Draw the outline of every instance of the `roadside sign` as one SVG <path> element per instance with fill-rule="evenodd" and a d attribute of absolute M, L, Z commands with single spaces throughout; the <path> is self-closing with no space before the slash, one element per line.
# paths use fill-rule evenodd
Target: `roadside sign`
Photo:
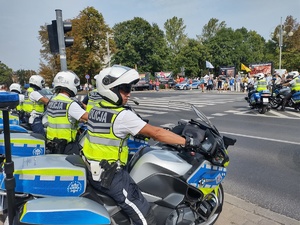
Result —
<path fill-rule="evenodd" d="M 90 77 L 87 73 L 85 76 L 86 79 L 89 79 Z"/>

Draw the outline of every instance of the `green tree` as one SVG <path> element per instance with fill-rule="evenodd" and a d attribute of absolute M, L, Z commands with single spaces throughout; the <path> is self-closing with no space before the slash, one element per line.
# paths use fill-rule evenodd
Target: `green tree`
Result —
<path fill-rule="evenodd" d="M 87 7 L 80 12 L 78 16 L 70 21 L 72 24 L 72 31 L 67 34 L 74 37 L 74 43 L 72 47 L 66 48 L 67 63 L 68 69 L 73 71 L 80 77 L 82 81 L 85 81 L 84 75 L 88 74 L 92 76 L 96 75 L 106 65 L 108 52 L 107 51 L 107 41 L 109 41 L 110 53 L 111 55 L 116 51 L 113 39 L 106 38 L 113 32 L 105 22 L 102 14 L 92 7 Z M 52 55 L 50 50 L 46 25 L 40 27 L 41 28 L 39 32 L 39 39 L 42 44 L 42 48 L 40 52 L 43 60 L 40 64 L 40 74 L 44 76 L 47 82 L 51 84 L 54 77 L 60 70 L 60 62 L 59 55 Z"/>
<path fill-rule="evenodd" d="M 13 82 L 12 81 L 13 70 L 6 65 L 0 61 L 0 84 L 5 84 L 9 85 Z"/>
<path fill-rule="evenodd" d="M 296 70 L 300 69 L 299 61 L 300 55 L 300 26 L 296 19 L 291 16 L 287 16 L 282 26 L 283 30 L 282 41 L 282 68 L 286 69 L 289 71 Z M 272 58 L 274 62 L 275 68 L 279 68 L 279 56 L 280 52 L 279 47 L 280 27 L 280 23 L 274 30 L 272 34 L 272 38 L 266 44 L 267 53 L 268 57 Z M 292 33 L 292 36 L 287 35 Z"/>
<path fill-rule="evenodd" d="M 219 20 L 215 18 L 211 18 L 208 23 L 203 26 L 202 33 L 201 35 L 197 35 L 197 38 L 202 42 L 204 42 L 215 36 L 217 32 L 221 30 L 222 28 L 226 28 L 226 24 L 225 21 L 223 21 L 219 23 Z"/>
<path fill-rule="evenodd" d="M 17 80 L 14 82 L 18 82 L 20 85 L 24 86 L 23 85 L 27 83 L 28 85 L 30 77 L 30 76 L 38 73 L 36 73 L 36 72 L 32 70 L 27 70 L 21 69 L 16 71 L 15 70 L 14 76 L 15 76 Z"/>
<path fill-rule="evenodd" d="M 204 73 L 205 67 L 205 62 L 209 57 L 209 52 L 208 50 L 203 44 L 196 40 L 192 39 L 188 39 L 188 43 L 181 50 L 179 54 L 175 56 L 174 62 L 174 66 L 172 69 L 175 73 L 179 73 L 181 67 L 185 67 L 185 75 L 190 78 L 195 77 L 199 77 Z"/>
<path fill-rule="evenodd" d="M 164 27 L 166 32 L 166 36 L 165 37 L 169 48 L 172 55 L 171 56 L 173 57 L 180 52 L 180 51 L 187 43 L 187 34 L 185 34 L 185 29 L 186 27 L 182 18 L 172 17 L 174 18 L 169 19 L 164 23 Z"/>
<path fill-rule="evenodd" d="M 135 67 L 141 72 L 153 72 L 157 71 L 158 67 L 165 65 L 164 60 L 167 51 L 166 44 L 163 33 L 156 24 L 151 25 L 145 20 L 136 16 L 134 19 L 119 23 L 114 25 L 113 29 L 114 31 L 114 39 L 118 50 L 117 51 L 113 58 L 113 61 L 118 64 L 120 64 L 131 67 Z M 160 68 L 161 71 L 165 68 Z"/>
<path fill-rule="evenodd" d="M 215 73 L 218 73 L 219 67 L 224 66 L 235 66 L 239 71 L 240 67 L 240 63 L 246 63 L 261 62 L 265 60 L 264 55 L 265 50 L 264 45 L 264 38 L 259 35 L 254 31 L 248 31 L 244 28 L 238 29 L 234 31 L 232 28 L 223 28 L 217 32 L 215 36 L 206 41 L 205 44 L 209 50 L 210 54 L 212 57 L 212 63 L 215 67 Z"/>

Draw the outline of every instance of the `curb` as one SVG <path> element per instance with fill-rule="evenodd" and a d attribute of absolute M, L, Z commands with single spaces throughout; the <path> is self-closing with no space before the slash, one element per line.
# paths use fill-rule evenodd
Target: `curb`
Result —
<path fill-rule="evenodd" d="M 255 224 L 262 225 L 300 225 L 299 221 L 294 219 L 271 211 L 267 209 L 262 208 L 256 205 L 236 197 L 225 193 L 225 203 L 223 207 L 223 210 L 215 225 L 255 225 Z"/>

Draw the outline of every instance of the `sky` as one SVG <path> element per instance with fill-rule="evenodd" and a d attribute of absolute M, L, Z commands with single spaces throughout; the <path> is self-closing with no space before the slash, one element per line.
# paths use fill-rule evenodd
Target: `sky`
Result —
<path fill-rule="evenodd" d="M 63 20 L 76 18 L 82 10 L 91 5 L 102 14 L 106 23 L 111 27 L 118 23 L 132 19 L 135 17 L 141 17 L 151 24 L 156 23 L 163 31 L 165 22 L 173 17 L 182 18 L 186 27 L 185 31 L 189 38 L 194 38 L 202 33 L 202 28 L 211 18 L 215 18 L 226 23 L 227 27 L 234 29 L 245 27 L 248 31 L 252 30 L 263 36 L 266 40 L 270 40 L 270 34 L 280 22 L 285 20 L 287 16 L 292 16 L 299 24 L 300 20 L 300 0 L 194 0 L 0 0 L 0 61 L 15 71 L 19 69 L 32 70 L 38 71 L 41 58 L 40 54 L 41 44 L 38 39 L 38 32 L 41 26 L 52 23 L 50 22 L 56 19 L 56 9 L 62 10 L 62 16 Z"/>

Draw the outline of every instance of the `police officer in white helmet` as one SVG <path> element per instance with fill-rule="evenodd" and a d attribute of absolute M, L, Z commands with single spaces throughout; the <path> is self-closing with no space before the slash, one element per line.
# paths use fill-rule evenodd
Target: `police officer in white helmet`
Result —
<path fill-rule="evenodd" d="M 78 142 L 78 121 L 87 121 L 88 117 L 88 114 L 75 97 L 77 93 L 77 90 L 80 85 L 80 80 L 74 72 L 70 71 L 60 71 L 55 77 L 53 83 L 56 96 L 51 99 L 48 105 L 47 110 L 47 116 L 48 122 L 47 131 L 48 149 L 52 149 L 52 153 L 69 154 L 79 154 L 81 147 Z"/>
<path fill-rule="evenodd" d="M 87 123 L 88 131 L 84 141 L 83 152 L 83 158 L 90 166 L 90 172 L 88 178 L 94 188 L 111 196 L 126 214 L 130 217 L 134 224 L 156 224 L 153 212 L 150 205 L 141 193 L 137 185 L 123 167 L 127 165 L 128 155 L 127 139 L 130 135 L 134 136 L 140 134 L 164 143 L 186 145 L 186 139 L 172 132 L 166 130 L 162 128 L 153 126 L 145 122 L 132 111 L 125 106 L 130 96 L 131 86 L 139 80 L 139 73 L 135 70 L 124 66 L 116 65 L 113 66 L 102 70 L 96 80 L 97 89 L 103 100 L 91 109 Z M 100 178 L 95 172 L 101 168 L 105 168 L 103 174 Z"/>

